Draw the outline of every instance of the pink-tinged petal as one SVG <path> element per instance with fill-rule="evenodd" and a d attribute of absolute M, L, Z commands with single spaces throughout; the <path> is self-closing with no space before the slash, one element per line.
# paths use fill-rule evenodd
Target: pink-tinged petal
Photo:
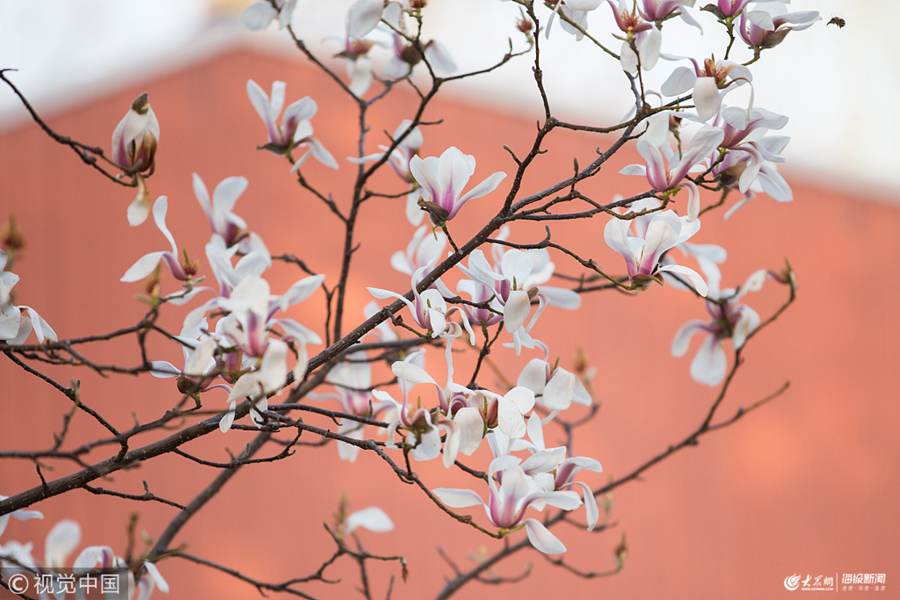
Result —
<path fill-rule="evenodd" d="M 767 162 L 762 165 L 757 179 L 765 193 L 777 201 L 782 202 L 788 202 L 793 200 L 792 191 L 788 184 L 778 172 L 774 164 Z"/>
<path fill-rule="evenodd" d="M 660 89 L 662 94 L 666 96 L 677 96 L 682 94 L 693 88 L 698 79 L 695 71 L 687 67 L 677 67 L 671 74 L 663 84 Z"/>
<path fill-rule="evenodd" d="M 613 217 L 606 225 L 604 231 L 604 239 L 608 246 L 614 250 L 620 253 L 625 260 L 627 271 L 630 276 L 634 276 L 637 272 L 637 267 L 634 254 L 629 243 L 627 234 L 630 224 L 629 222 Z"/>
<path fill-rule="evenodd" d="M 344 524 L 343 531 L 345 535 L 349 534 L 357 528 L 362 527 L 374 532 L 387 532 L 394 529 L 394 524 L 388 516 L 382 509 L 373 506 L 353 513 L 348 517 Z"/>
<path fill-rule="evenodd" d="M 659 273 L 667 272 L 676 274 L 687 280 L 697 292 L 697 293 L 706 298 L 709 292 L 708 286 L 701 276 L 695 271 L 685 266 L 670 264 L 659 268 Z"/>
<path fill-rule="evenodd" d="M 57 523 L 48 534 L 45 543 L 45 557 L 44 566 L 50 568 L 58 568 L 67 566 L 66 561 L 68 557 L 77 547 L 81 540 L 81 529 L 78 523 L 73 520 L 65 519 Z"/>
<path fill-rule="evenodd" d="M 225 179 L 218 184 L 213 193 L 213 209 L 222 213 L 230 213 L 239 197 L 241 196 L 248 186 L 248 181 L 245 177 L 233 176 Z M 228 214 L 229 221 L 242 228 L 247 226 L 242 219 L 234 215 Z"/>
<path fill-rule="evenodd" d="M 643 250 L 638 267 L 638 273 L 652 275 L 655 267 L 661 255 L 670 249 L 677 243 L 682 226 L 680 218 L 671 209 L 654 215 L 647 229 Z"/>
<path fill-rule="evenodd" d="M 348 37 L 360 39 L 375 29 L 382 17 L 384 10 L 384 0 L 358 0 L 351 7 L 348 13 L 347 22 Z"/>
<path fill-rule="evenodd" d="M 173 254 L 177 254 L 178 250 L 173 237 L 166 225 L 165 220 L 167 212 L 167 196 L 160 196 L 154 204 L 153 207 L 153 215 L 155 223 L 159 229 L 170 243 Z"/>
<path fill-rule="evenodd" d="M 708 120 L 716 114 L 721 106 L 722 99 L 714 77 L 699 77 L 694 85 L 693 100 L 700 120 L 704 122 Z"/>
<path fill-rule="evenodd" d="M 282 120 L 286 136 L 290 135 L 292 139 L 297 129 L 297 125 L 302 121 L 311 119 L 317 113 L 317 103 L 311 98 L 307 96 L 293 103 L 286 108 Z"/>
<path fill-rule="evenodd" d="M 247 8 L 242 14 L 240 19 L 242 24 L 248 29 L 256 31 L 264 29 L 271 21 L 277 17 L 278 12 L 269 2 L 259 1 Z"/>
<path fill-rule="evenodd" d="M 727 357 L 721 346 L 720 340 L 713 336 L 709 336 L 700 348 L 691 364 L 690 371 L 692 377 L 696 382 L 710 386 L 716 386 L 725 378 L 727 367 Z"/>
<path fill-rule="evenodd" d="M 639 153 L 646 160 L 646 176 L 648 181 L 653 188 L 658 191 L 665 191 L 671 188 L 669 175 L 664 163 L 663 156 L 659 148 L 655 145 L 642 138 L 637 144 L 636 147 Z"/>
<path fill-rule="evenodd" d="M 705 126 L 698 131 L 685 151 L 681 160 L 673 170 L 671 181 L 673 185 L 679 183 L 684 176 L 688 173 L 690 169 L 704 158 L 710 155 L 722 142 L 724 138 L 724 131 L 718 127 L 712 126 Z"/>
<path fill-rule="evenodd" d="M 545 526 L 535 519 L 525 519 L 525 525 L 526 533 L 531 544 L 538 550 L 546 554 L 560 554 L 566 552 L 566 548 L 562 542 L 548 530 Z"/>
<path fill-rule="evenodd" d="M 372 296 L 378 299 L 382 299 L 393 298 L 398 299 L 404 302 L 410 310 L 414 317 L 416 314 L 416 309 L 412 302 L 411 302 L 403 296 L 397 293 L 387 290 L 375 288 L 368 287 L 366 288 Z"/>
<path fill-rule="evenodd" d="M 709 327 L 707 323 L 699 320 L 691 320 L 681 327 L 676 334 L 671 347 L 671 354 L 676 357 L 682 357 L 687 351 L 691 340 L 694 334 L 702 332 L 709 332 Z"/>

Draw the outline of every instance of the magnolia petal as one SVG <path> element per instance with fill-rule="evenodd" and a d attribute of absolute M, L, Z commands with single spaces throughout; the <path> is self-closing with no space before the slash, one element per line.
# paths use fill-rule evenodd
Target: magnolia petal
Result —
<path fill-rule="evenodd" d="M 145 561 L 144 566 L 148 574 L 162 593 L 169 593 L 169 587 L 166 581 L 162 576 L 155 564 L 150 562 Z"/>
<path fill-rule="evenodd" d="M 673 340 L 671 348 L 671 354 L 675 357 L 682 357 L 687 351 L 691 340 L 694 334 L 701 332 L 709 332 L 708 326 L 705 322 L 698 320 L 691 320 L 681 327 L 676 334 Z"/>
<path fill-rule="evenodd" d="M 599 511 L 596 500 L 590 487 L 582 482 L 576 481 L 571 483 L 582 488 L 583 499 L 586 512 L 587 526 L 587 531 L 593 531 L 594 528 L 599 520 Z"/>
<path fill-rule="evenodd" d="M 697 272 L 687 267 L 679 265 L 666 265 L 659 268 L 659 272 L 671 272 L 686 278 L 688 281 L 701 296 L 706 297 L 709 291 L 707 284 Z"/>
<path fill-rule="evenodd" d="M 464 407 L 457 412 L 453 419 L 460 426 L 459 445 L 459 451 L 467 456 L 472 454 L 480 447 L 484 432 L 484 421 L 478 409 L 474 407 Z"/>
<path fill-rule="evenodd" d="M 542 404 L 547 408 L 551 410 L 564 410 L 569 408 L 574 397 L 576 377 L 572 374 L 562 369 L 557 369 L 555 373 L 548 383 L 544 391 Z"/>
<path fill-rule="evenodd" d="M 347 22 L 347 31 L 350 38 L 361 39 L 361 38 L 375 29 L 382 17 L 384 10 L 384 0 L 358 0 L 351 7 L 348 13 Z"/>
<path fill-rule="evenodd" d="M 532 545 L 538 550 L 546 554 L 558 554 L 566 552 L 566 548 L 562 542 L 548 530 L 545 526 L 535 519 L 525 519 L 525 527 L 528 538 Z"/>
<path fill-rule="evenodd" d="M 698 77 L 694 86 L 693 99 L 700 120 L 704 122 L 708 120 L 716 114 L 721 106 L 722 99 L 714 77 Z"/>
<path fill-rule="evenodd" d="M 127 218 L 130 226 L 137 226 L 143 223 L 150 213 L 152 202 L 150 195 L 143 178 L 139 175 L 135 175 L 138 190 L 135 198 L 127 208 Z"/>
<path fill-rule="evenodd" d="M 472 490 L 464 489 L 436 488 L 433 492 L 443 504 L 451 508 L 465 508 L 485 504 L 478 494 Z"/>
<path fill-rule="evenodd" d="M 727 358 L 719 339 L 713 336 L 709 336 L 699 350 L 691 364 L 690 372 L 692 377 L 696 382 L 710 386 L 716 386 L 725 378 L 727 367 Z"/>
<path fill-rule="evenodd" d="M 514 332 L 522 327 L 530 314 L 531 302 L 527 292 L 523 290 L 518 290 L 510 293 L 503 310 L 505 327 L 508 331 Z"/>
<path fill-rule="evenodd" d="M 345 521 L 343 529 L 343 533 L 347 535 L 353 532 L 356 528 L 361 527 L 374 532 L 385 532 L 393 530 L 394 524 L 385 512 L 379 508 L 374 506 L 352 513 Z"/>
<path fill-rule="evenodd" d="M 231 400 L 229 409 L 223 414 L 219 421 L 219 428 L 222 433 L 225 433 L 229 431 L 232 425 L 235 418 L 236 404 L 233 400 L 232 402 Z"/>
<path fill-rule="evenodd" d="M 44 565 L 49 568 L 66 567 L 66 560 L 79 544 L 81 540 L 81 529 L 78 523 L 73 520 L 66 519 L 57 523 L 48 534 L 45 543 L 45 558 Z"/>
<path fill-rule="evenodd" d="M 278 12 L 270 3 L 261 1 L 248 7 L 242 14 L 240 19 L 242 24 L 248 29 L 256 31 L 264 29 L 272 20 L 278 16 Z"/>
<path fill-rule="evenodd" d="M 166 251 L 159 251 L 150 253 L 142 257 L 129 268 L 120 280 L 122 282 L 133 282 L 142 280 L 151 274 L 155 269 L 157 265 L 164 255 L 172 254 Z"/>
<path fill-rule="evenodd" d="M 677 67 L 671 74 L 663 84 L 660 89 L 661 93 L 666 96 L 676 96 L 684 93 L 693 88 L 697 79 L 695 71 L 687 67 Z"/>

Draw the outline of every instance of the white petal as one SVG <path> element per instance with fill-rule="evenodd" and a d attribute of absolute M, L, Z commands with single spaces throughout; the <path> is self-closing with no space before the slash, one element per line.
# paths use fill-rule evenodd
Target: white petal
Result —
<path fill-rule="evenodd" d="M 346 520 L 343 528 L 344 534 L 349 534 L 359 526 L 374 532 L 385 532 L 393 530 L 394 524 L 385 512 L 379 508 L 374 506 L 352 513 Z"/>
<path fill-rule="evenodd" d="M 278 11 L 267 2 L 260 1 L 247 8 L 242 14 L 240 19 L 242 24 L 249 29 L 254 30 L 262 30 L 278 15 Z"/>
<path fill-rule="evenodd" d="M 525 526 L 528 538 L 532 545 L 538 550 L 546 554 L 558 554 L 566 552 L 566 548 L 561 541 L 548 530 L 545 526 L 535 519 L 526 519 Z"/>

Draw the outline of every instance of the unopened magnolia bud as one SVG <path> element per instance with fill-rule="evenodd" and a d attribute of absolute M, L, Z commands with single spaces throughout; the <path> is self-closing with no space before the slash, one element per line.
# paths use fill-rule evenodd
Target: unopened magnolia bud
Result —
<path fill-rule="evenodd" d="M 492 399 L 488 406 L 487 413 L 484 418 L 487 429 L 492 429 L 498 427 L 498 421 L 499 403 L 497 399 Z"/>
<path fill-rule="evenodd" d="M 14 214 L 10 214 L 8 223 L 2 236 L 0 236 L 0 246 L 10 254 L 13 254 L 25 246 L 25 239 L 21 229 L 17 225 Z"/>
<path fill-rule="evenodd" d="M 439 226 L 446 222 L 449 212 L 448 210 L 434 202 L 420 197 L 417 203 L 418 206 L 429 213 L 431 219 L 434 224 Z"/>
<path fill-rule="evenodd" d="M 197 386 L 197 383 L 189 377 L 184 375 L 182 375 L 177 378 L 176 382 L 178 391 L 183 394 L 188 394 L 196 390 Z"/>
<path fill-rule="evenodd" d="M 524 33 L 528 33 L 533 29 L 534 25 L 532 21 L 525 18 L 521 18 L 517 21 L 516 26 L 518 30 Z"/>
<path fill-rule="evenodd" d="M 422 57 L 421 53 L 411 44 L 404 47 L 399 56 L 400 59 L 412 66 L 416 65 L 421 61 Z"/>
<path fill-rule="evenodd" d="M 418 10 L 424 8 L 427 4 L 427 0 L 410 0 L 410 8 L 413 10 Z"/>

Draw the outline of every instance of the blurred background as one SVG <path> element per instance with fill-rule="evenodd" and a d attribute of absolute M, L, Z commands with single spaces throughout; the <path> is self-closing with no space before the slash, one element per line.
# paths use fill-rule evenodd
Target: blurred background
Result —
<path fill-rule="evenodd" d="M 845 573 L 885 573 L 889 596 L 900 564 L 900 527 L 895 517 L 900 451 L 900 410 L 893 376 L 900 353 L 896 257 L 900 255 L 900 178 L 893 141 L 898 135 L 898 37 L 889 29 L 900 13 L 897 2 L 793 1 L 790 11 L 818 10 L 824 19 L 809 30 L 790 34 L 780 48 L 754 66 L 755 105 L 790 117 L 783 173 L 794 191 L 794 202 L 780 205 L 762 194 L 728 221 L 711 213 L 695 241 L 728 247 L 722 285 L 735 286 L 758 268 L 779 269 L 788 257 L 800 280 L 799 300 L 746 348 L 746 361 L 722 410 L 725 419 L 791 381 L 789 390 L 776 401 L 653 468 L 612 495 L 609 531 L 593 535 L 565 525 L 558 532 L 570 550 L 566 560 L 581 571 L 609 571 L 623 532 L 630 546 L 624 570 L 611 578 L 580 579 L 553 567 L 531 550 L 495 570 L 497 576 L 516 577 L 534 565 L 525 583 L 498 587 L 474 583 L 457 596 L 536 598 L 574 593 L 622 598 L 773 597 L 790 594 L 781 582 L 792 574 L 840 578 Z M 247 1 L 42 1 L 0 0 L 0 68 L 20 69 L 10 77 L 57 132 L 103 148 L 134 97 L 146 90 L 161 124 L 160 149 L 150 191 L 170 197 L 169 228 L 192 255 L 201 256 L 208 231 L 191 189 L 191 173 L 198 173 L 211 189 L 226 176 L 245 175 L 251 184 L 235 209 L 275 252 L 303 256 L 315 270 L 336 278 L 336 227 L 327 211 L 297 187 L 284 161 L 254 148 L 265 142 L 263 127 L 244 93 L 249 78 L 268 90 L 274 80 L 286 81 L 288 102 L 310 94 L 318 103 L 315 134 L 342 164 L 337 173 L 312 164 L 309 176 L 345 202 L 349 188 L 344 157 L 356 154 L 349 99 L 306 61 L 276 27 L 250 33 L 238 24 Z M 362 533 L 367 550 L 409 557 L 410 581 L 393 585 L 396 598 L 433 598 L 453 570 L 437 555 L 439 546 L 463 568 L 503 544 L 456 525 L 367 455 L 347 466 L 332 446 L 304 449 L 289 461 L 245 469 L 177 538 L 190 552 L 270 582 L 306 575 L 332 553 L 324 531 L 345 492 L 354 509 L 380 505 L 398 525 L 393 534 Z M 151 224 L 128 229 L 124 211 L 134 194 L 99 177 L 35 126 L 9 88 L 0 89 L 0 220 L 14 212 L 28 242 L 16 266 L 18 302 L 34 306 L 63 339 L 131 326 L 144 314 L 137 285 L 117 282 L 134 260 L 166 242 Z M 607 293 L 587 296 L 578 314 L 547 311 L 535 331 L 570 367 L 580 347 L 596 371 L 595 386 L 602 410 L 575 442 L 577 454 L 599 458 L 605 473 L 581 478 L 595 487 L 630 471 L 683 438 L 700 424 L 717 392 L 689 379 L 690 357 L 671 358 L 670 341 L 684 321 L 705 316 L 702 303 L 677 289 L 655 287 L 633 299 Z M 452 144 L 478 159 L 473 184 L 496 170 L 513 171 L 504 143 L 521 155 L 530 145 L 539 105 L 530 77 L 531 59 L 522 57 L 490 77 L 458 81 L 424 116 L 444 123 L 426 130 L 422 155 L 435 156 Z M 621 119 L 629 107 L 619 67 L 556 28 L 543 46 L 550 100 L 559 119 L 606 123 Z M 445 43 L 462 71 L 492 65 L 519 38 L 515 4 L 480 0 L 431 0 L 425 35 Z M 177 510 L 74 492 L 41 503 L 45 521 L 12 522 L 0 541 L 33 542 L 40 557 L 45 533 L 61 518 L 76 518 L 85 530 L 83 545 L 109 545 L 121 553 L 130 512 L 141 512 L 140 529 L 156 537 Z M 69 408 L 61 396 L 6 361 L 0 363 L 0 449 L 47 449 Z M 361 315 L 371 285 L 403 291 L 410 280 L 389 268 L 388 259 L 413 235 L 399 199 L 367 210 L 358 265 L 352 273 L 348 315 Z M 122 426 L 159 415 L 176 396 L 171 381 L 101 377 L 62 368 L 50 373 L 63 383 L 81 377 L 84 394 Z M 116 475 L 103 486 L 138 495 L 145 479 L 154 493 L 187 504 L 215 475 L 214 470 L 169 456 Z M 175 597 L 253 597 L 257 590 L 216 572 L 172 559 L 159 563 Z M 338 52 L 347 3 L 299 1 L 292 26 L 324 60 Z M 550 140 L 540 168 L 525 180 L 525 192 L 540 190 L 570 171 L 573 156 L 586 165 L 604 138 L 559 131 Z M 641 159 L 629 148 L 584 189 L 598 199 L 643 191 L 644 179 L 615 175 L 621 167 Z M 620 259 L 602 243 L 602 221 L 559 228 L 570 247 L 613 268 Z M 373 111 L 368 153 L 413 109 L 415 97 L 406 91 Z M 0 460 L 0 494 L 13 495 L 39 484 L 32 463 Z M 224 462 L 251 438 L 244 432 L 192 442 L 191 453 Z M 467 204 L 470 222 L 452 223 L 458 240 L 497 210 L 498 194 Z M 765 318 L 783 302 L 788 291 L 772 282 L 746 300 Z M 415 466 L 431 487 L 468 487 L 470 480 L 430 463 Z M 706 56 L 722 44 L 712 19 L 704 19 L 710 47 L 663 46 L 669 54 Z M 134 344 L 97 346 L 93 359 L 138 364 Z M 314 296 L 290 314 L 315 330 L 324 317 L 323 298 Z M 281 265 L 270 279 L 277 294 L 303 275 Z M 594 33 L 611 31 L 611 10 L 600 6 L 589 25 Z M 104 435 L 78 416 L 71 443 Z M 178 364 L 179 348 L 154 342 L 157 356 Z M 538 241 L 543 232 L 525 227 L 513 232 L 516 242 Z M 386 590 L 393 564 L 373 574 L 375 589 Z M 317 583 L 308 592 L 317 597 L 336 597 L 336 589 Z M 177 332 L 183 316 L 172 310 L 163 324 Z M 554 255 L 559 272 L 576 274 L 576 266 Z M 521 366 L 512 358 L 497 358 L 512 373 Z M 824 24 L 835 15 L 847 21 L 844 29 Z M 340 572 L 347 586 L 357 574 L 349 567 Z M 397 189 L 390 173 L 378 183 Z"/>

